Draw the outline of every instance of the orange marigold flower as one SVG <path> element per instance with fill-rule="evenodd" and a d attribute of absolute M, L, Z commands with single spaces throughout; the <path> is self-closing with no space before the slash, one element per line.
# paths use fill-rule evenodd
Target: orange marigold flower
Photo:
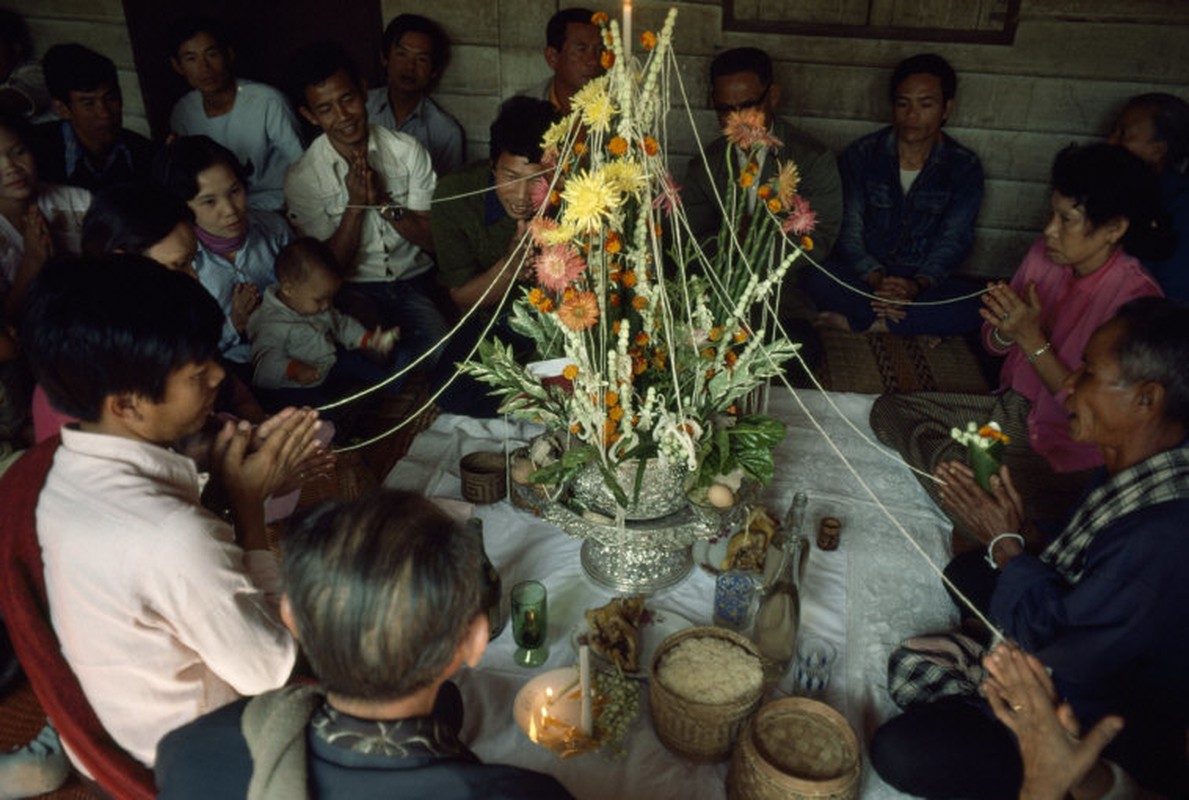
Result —
<path fill-rule="evenodd" d="M 573 146 L 573 151 L 575 155 L 580 156 L 584 155 L 588 152 L 588 148 L 585 142 L 576 142 Z"/>
<path fill-rule="evenodd" d="M 574 295 L 564 301 L 557 311 L 558 317 L 565 326 L 574 331 L 582 331 L 594 326 L 599 320 L 599 312 L 597 300 L 593 292 L 583 291 L 574 293 Z"/>
<path fill-rule="evenodd" d="M 617 293 L 613 293 L 609 295 L 608 300 L 609 306 L 613 308 L 618 308 L 620 305 L 620 295 Z M 618 319 L 612 329 L 614 333 L 618 334 Z"/>
<path fill-rule="evenodd" d="M 609 407 L 617 406 L 619 402 L 619 396 L 617 392 L 613 390 L 609 390 L 605 392 L 604 399 L 604 404 Z"/>
<path fill-rule="evenodd" d="M 711 380 L 715 374 L 715 370 L 712 368 L 708 368 L 705 374 L 706 380 Z"/>
<path fill-rule="evenodd" d="M 572 287 L 568 287 L 563 291 L 562 296 L 563 301 L 569 300 L 575 296 L 578 290 Z"/>
<path fill-rule="evenodd" d="M 624 138 L 619 136 L 612 137 L 607 146 L 610 153 L 615 156 L 622 156 L 627 152 L 628 144 Z"/>
<path fill-rule="evenodd" d="M 545 297 L 538 307 L 541 313 L 550 313 L 554 308 L 554 303 L 553 298 Z"/>
<path fill-rule="evenodd" d="M 605 237 L 604 250 L 609 253 L 614 254 L 619 253 L 622 249 L 622 241 L 618 233 L 614 231 L 608 231 Z"/>
<path fill-rule="evenodd" d="M 621 320 L 613 320 L 611 327 L 613 334 L 618 335 L 621 325 Z M 616 295 L 612 295 L 612 297 L 616 297 Z"/>
<path fill-rule="evenodd" d="M 529 291 L 528 300 L 532 306 L 539 308 L 542 303 L 546 298 L 544 292 L 539 288 L 534 288 Z"/>
<path fill-rule="evenodd" d="M 624 411 L 622 407 L 616 406 L 609 409 L 608 416 L 611 420 L 617 423 L 624 417 Z"/>
<path fill-rule="evenodd" d="M 742 343 L 747 340 L 748 336 L 747 331 L 740 329 L 733 334 L 733 341 L 736 343 Z"/>
<path fill-rule="evenodd" d="M 754 182 L 754 175 L 750 172 L 745 171 L 739 178 L 739 185 L 743 188 L 749 188 Z"/>
<path fill-rule="evenodd" d="M 644 31 L 640 36 L 640 41 L 641 45 L 645 51 L 651 51 L 657 46 L 657 37 L 655 33 L 651 31 Z"/>
<path fill-rule="evenodd" d="M 636 334 L 634 338 L 635 343 L 640 346 L 644 346 L 648 344 L 650 340 L 650 338 L 648 334 L 642 331 Z"/>
<path fill-rule="evenodd" d="M 724 328 L 721 326 L 715 326 L 710 329 L 708 336 L 710 341 L 718 341 L 722 336 L 724 332 Z"/>
<path fill-rule="evenodd" d="M 766 184 L 759 187 L 757 191 L 757 194 L 759 198 L 767 200 L 771 194 L 773 190 L 770 184 Z"/>
<path fill-rule="evenodd" d="M 638 358 L 633 358 L 632 362 L 633 368 L 633 372 L 635 375 L 639 375 L 645 372 L 648 367 L 647 361 L 644 358 L 640 357 Z"/>
<path fill-rule="evenodd" d="M 555 206 L 560 204 L 561 200 L 561 193 L 556 190 L 551 190 L 549 197 L 549 201 L 551 205 Z"/>
<path fill-rule="evenodd" d="M 592 24 L 599 26 L 603 26 L 609 23 L 609 17 L 607 13 L 601 11 L 593 14 L 592 19 Z"/>
<path fill-rule="evenodd" d="M 666 366 L 666 355 L 662 352 L 658 352 L 653 355 L 652 360 L 653 367 L 658 370 L 664 370 Z"/>
<path fill-rule="evenodd" d="M 738 359 L 738 355 L 733 351 L 728 351 L 725 356 L 724 359 L 728 367 L 733 367 Z"/>
<path fill-rule="evenodd" d="M 801 237 L 800 245 L 802 250 L 809 251 L 813 250 L 814 244 L 812 238 L 807 235 Z"/>
<path fill-rule="evenodd" d="M 643 148 L 647 155 L 654 156 L 659 153 L 659 144 L 656 139 L 650 136 L 645 136 L 643 140 Z"/>
<path fill-rule="evenodd" d="M 637 276 L 634 270 L 627 270 L 622 273 L 621 278 L 622 285 L 627 288 L 632 288 L 637 284 L 638 280 Z"/>
<path fill-rule="evenodd" d="M 770 212 L 774 213 L 779 213 L 782 209 L 781 201 L 777 198 L 772 198 L 767 201 L 767 206 Z"/>
<path fill-rule="evenodd" d="M 703 349 L 700 353 L 702 357 L 711 360 L 716 356 L 717 352 L 716 348 L 709 347 Z"/>
<path fill-rule="evenodd" d="M 581 426 L 576 422 L 570 425 L 569 428 L 570 432 L 575 435 L 579 434 L 581 431 Z"/>
<path fill-rule="evenodd" d="M 613 51 L 604 48 L 600 56 L 600 64 L 605 71 L 610 70 L 614 63 L 615 57 Z"/>
<path fill-rule="evenodd" d="M 569 364 L 562 370 L 562 376 L 567 380 L 573 381 L 577 377 L 579 370 L 577 366 L 573 364 Z"/>
<path fill-rule="evenodd" d="M 642 296 L 636 295 L 632 301 L 632 307 L 637 310 L 645 310 L 648 306 L 648 300 Z"/>
<path fill-rule="evenodd" d="M 654 233 L 656 237 L 661 237 L 663 233 L 663 226 L 659 223 L 654 224 Z"/>

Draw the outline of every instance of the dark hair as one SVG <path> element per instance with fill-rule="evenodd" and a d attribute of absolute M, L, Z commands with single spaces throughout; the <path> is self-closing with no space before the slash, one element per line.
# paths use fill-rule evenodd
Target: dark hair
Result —
<path fill-rule="evenodd" d="M 225 52 L 230 48 L 231 44 L 227 28 L 222 21 L 211 16 L 195 15 L 186 15 L 173 21 L 168 28 L 166 38 L 170 55 L 176 56 L 182 44 L 201 33 L 206 33 L 213 39 L 217 47 Z"/>
<path fill-rule="evenodd" d="M 894 69 L 889 86 L 889 95 L 894 101 L 897 90 L 901 83 L 911 75 L 920 74 L 927 74 L 935 76 L 939 79 L 942 91 L 943 103 L 953 99 L 956 93 L 957 78 L 955 73 L 948 61 L 939 55 L 931 53 L 924 53 L 909 57 L 899 62 Z"/>
<path fill-rule="evenodd" d="M 567 34 L 568 25 L 573 24 L 594 25 L 592 19 L 594 15 L 590 9 L 578 7 L 561 10 L 555 13 L 548 22 L 546 28 L 546 45 L 556 50 L 560 51 L 564 46 Z"/>
<path fill-rule="evenodd" d="M 1070 145 L 1058 153 L 1052 168 L 1052 189 L 1073 200 L 1094 228 L 1118 218 L 1126 219 L 1129 224 L 1121 242 L 1124 249 L 1133 256 L 1144 259 L 1160 259 L 1168 256 L 1175 241 L 1168 218 L 1161 206 L 1159 185 L 1156 176 L 1142 160 L 1124 148 L 1101 143 L 1082 145 Z"/>
<path fill-rule="evenodd" d="M 55 408 L 85 421 L 98 422 L 105 397 L 130 391 L 161 403 L 170 373 L 188 363 L 199 363 L 217 355 L 224 315 L 213 298 L 193 277 L 169 270 L 141 255 L 119 254 L 50 263 L 38 274 L 27 297 L 21 337 L 22 346 L 37 379 Z"/>
<path fill-rule="evenodd" d="M 33 129 L 26 117 L 22 115 L 10 113 L 0 113 L 0 128 L 4 128 L 16 136 L 26 147 L 30 149 L 34 134 Z"/>
<path fill-rule="evenodd" d="M 42 59 L 43 70 L 47 88 L 52 98 L 69 105 L 71 91 L 82 92 L 94 91 L 105 84 L 109 84 L 119 91 L 119 85 L 115 65 L 109 58 L 78 43 L 67 43 L 51 46 Z"/>
<path fill-rule="evenodd" d="M 306 92 L 307 88 L 323 83 L 339 71 L 344 71 L 355 87 L 362 91 L 363 85 L 358 68 L 344 47 L 337 42 L 327 40 L 306 45 L 296 53 L 290 63 L 290 90 L 294 105 L 298 107 L 307 105 Z"/>
<path fill-rule="evenodd" d="M 450 40 L 440 25 L 436 22 L 424 16 L 406 13 L 394 17 L 384 31 L 382 44 L 384 57 L 388 58 L 392 49 L 405 33 L 421 33 L 429 38 L 431 45 L 432 72 L 435 77 L 444 71 L 450 60 Z"/>
<path fill-rule="evenodd" d="M 1115 354 L 1121 375 L 1127 382 L 1152 381 L 1161 385 L 1165 392 L 1164 417 L 1189 430 L 1189 371 L 1184 366 L 1189 363 L 1189 304 L 1165 298 L 1143 297 L 1128 302 L 1118 309 L 1115 318 L 1124 322 L 1124 331 L 1117 341 Z"/>
<path fill-rule="evenodd" d="M 282 248 L 277 254 L 274 266 L 274 272 L 278 281 L 289 280 L 295 282 L 301 282 L 308 278 L 316 266 L 321 266 L 338 277 L 342 278 L 342 270 L 332 249 L 325 242 L 309 236 L 304 236 L 296 239 Z"/>
<path fill-rule="evenodd" d="M 1155 138 L 1164 143 L 1168 146 L 1165 161 L 1166 166 L 1178 172 L 1185 172 L 1189 158 L 1189 103 L 1175 95 L 1157 92 L 1138 95 L 1130 99 L 1125 108 L 1141 107 L 1151 111 Z"/>
<path fill-rule="evenodd" d="M 33 57 L 34 53 L 32 39 L 26 23 L 23 17 L 15 12 L 7 9 L 0 9 L 0 44 L 9 44 L 15 49 L 15 60 L 17 64 Z"/>
<path fill-rule="evenodd" d="M 726 75 L 731 75 L 743 72 L 750 72 L 756 75 L 765 87 L 771 86 L 773 78 L 773 70 L 771 58 L 765 51 L 754 47 L 741 47 L 720 52 L 712 61 L 710 67 L 710 80 L 712 87 L 715 80 Z"/>
<path fill-rule="evenodd" d="M 382 490 L 347 504 L 323 504 L 293 526 L 281 542 L 285 590 L 303 649 L 324 689 L 348 698 L 384 701 L 402 698 L 433 684 L 450 664 L 481 606 L 480 589 L 481 560 L 478 542 L 424 497 L 409 492 Z"/>
<path fill-rule="evenodd" d="M 501 154 L 506 153 L 524 157 L 531 163 L 539 162 L 543 151 L 542 142 L 545 133 L 557 116 L 550 102 L 523 96 L 515 96 L 502 103 L 497 117 L 490 127 L 490 157 L 493 164 Z"/>
<path fill-rule="evenodd" d="M 193 223 L 194 215 L 185 202 L 159 186 L 145 182 L 135 182 L 108 187 L 95 195 L 83 220 L 82 231 L 82 252 L 87 256 L 96 257 L 117 251 L 136 254 L 142 254 L 166 237 L 181 223 Z"/>
<path fill-rule="evenodd" d="M 234 153 L 227 148 L 205 135 L 179 137 L 160 149 L 154 159 L 153 168 L 153 178 L 164 188 L 183 201 L 192 200 L 199 193 L 198 178 L 199 174 L 212 167 L 222 164 L 229 168 L 247 191 L 248 177 L 247 171 Z"/>

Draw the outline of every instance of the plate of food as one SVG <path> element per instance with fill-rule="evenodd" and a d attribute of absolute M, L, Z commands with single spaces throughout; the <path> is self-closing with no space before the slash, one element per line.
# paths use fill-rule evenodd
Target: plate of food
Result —
<path fill-rule="evenodd" d="M 591 669 L 591 698 L 592 732 L 588 737 L 581 730 L 581 684 L 577 666 L 548 671 L 535 677 L 523 686 L 514 700 L 513 715 L 515 722 L 532 742 L 553 752 L 561 758 L 567 758 L 596 750 L 605 749 L 613 756 L 624 752 L 624 739 L 639 717 L 641 686 L 613 669 Z"/>
<path fill-rule="evenodd" d="M 746 522 L 734 533 L 720 535 L 693 543 L 693 554 L 694 561 L 713 575 L 733 569 L 749 570 L 768 578 L 768 572 L 776 569 L 780 558 L 779 542 L 777 538 L 777 523 L 762 506 L 750 509 Z"/>
<path fill-rule="evenodd" d="M 575 625 L 571 631 L 571 643 L 576 652 L 583 643 L 589 645 L 593 658 L 604 663 L 617 665 L 626 676 L 643 677 L 649 670 L 652 657 L 661 643 L 671 634 L 694 625 L 691 621 L 680 615 L 670 611 L 646 607 L 644 596 L 638 595 L 633 597 L 615 598 L 602 607 L 585 610 L 585 621 Z"/>

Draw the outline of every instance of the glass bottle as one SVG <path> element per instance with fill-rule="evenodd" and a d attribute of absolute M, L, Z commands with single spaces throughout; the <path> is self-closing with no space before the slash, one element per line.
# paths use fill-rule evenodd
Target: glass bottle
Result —
<path fill-rule="evenodd" d="M 795 656 L 801 606 L 799 593 L 804 560 L 803 555 L 808 552 L 808 542 L 800 535 L 804 522 L 807 499 L 803 492 L 797 492 L 785 522 L 786 535 L 777 572 L 756 614 L 752 637 L 760 653 L 763 667 L 765 688 L 770 689 L 782 680 Z"/>
<path fill-rule="evenodd" d="M 489 639 L 494 640 L 506 626 L 508 615 L 504 604 L 501 577 L 490 560 L 485 550 L 482 520 L 476 517 L 467 519 L 466 527 L 479 541 L 482 558 L 483 586 L 483 605 L 487 612 L 489 623 Z"/>

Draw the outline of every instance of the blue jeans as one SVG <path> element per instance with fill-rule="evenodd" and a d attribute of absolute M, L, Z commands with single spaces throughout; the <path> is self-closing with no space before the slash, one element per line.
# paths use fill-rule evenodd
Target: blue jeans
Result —
<path fill-rule="evenodd" d="M 417 366 L 424 370 L 430 370 L 437 364 L 443 350 L 442 341 L 449 328 L 432 297 L 432 285 L 427 274 L 404 280 L 345 283 L 336 299 L 336 306 L 355 317 L 369 330 L 379 324 L 385 328 L 401 326 L 401 340 L 395 349 L 408 355 L 408 364 L 429 350 L 430 355 Z"/>

